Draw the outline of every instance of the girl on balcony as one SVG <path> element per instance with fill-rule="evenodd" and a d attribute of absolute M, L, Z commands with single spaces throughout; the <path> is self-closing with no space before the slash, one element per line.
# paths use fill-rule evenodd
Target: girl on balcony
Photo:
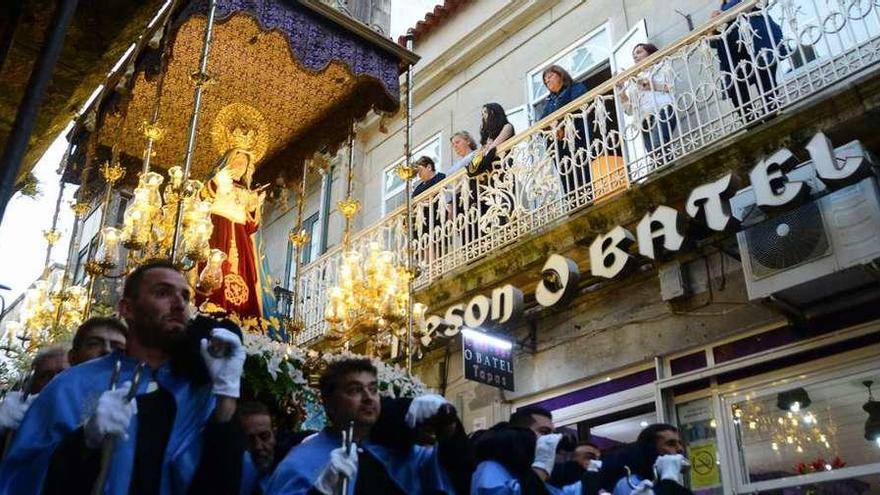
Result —
<path fill-rule="evenodd" d="M 514 135 L 515 129 L 509 121 L 503 108 L 499 103 L 486 103 L 482 109 L 482 119 L 480 131 L 480 147 L 467 167 L 469 178 L 470 198 L 468 210 L 475 209 L 480 213 L 473 216 L 475 225 L 470 229 L 471 239 L 475 239 L 494 228 L 507 223 L 513 211 L 515 192 L 513 186 L 513 179 L 503 167 L 493 170 L 493 163 L 496 159 L 496 147 Z"/>
<path fill-rule="evenodd" d="M 656 158 L 655 150 L 668 151 L 663 149 L 670 140 L 677 123 L 672 92 L 674 88 L 673 77 L 659 64 L 643 71 L 626 83 L 619 95 L 624 111 L 629 115 L 634 115 L 642 119 L 640 125 L 643 142 L 647 155 Z M 649 43 L 639 43 L 634 48 L 632 54 L 634 62 L 638 64 L 659 50 L 656 45 Z M 667 161 L 672 157 L 667 155 Z"/>

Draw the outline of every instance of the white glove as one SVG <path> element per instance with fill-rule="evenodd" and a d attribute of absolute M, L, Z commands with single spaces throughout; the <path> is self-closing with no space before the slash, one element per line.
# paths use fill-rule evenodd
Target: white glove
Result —
<path fill-rule="evenodd" d="M 654 495 L 653 488 L 653 483 L 649 480 L 642 480 L 632 492 L 630 492 L 630 495 Z"/>
<path fill-rule="evenodd" d="M 588 472 L 599 472 L 601 469 L 603 464 L 601 460 L 597 460 L 591 459 L 589 462 L 587 469 Z"/>
<path fill-rule="evenodd" d="M 128 440 L 127 432 L 131 419 L 137 412 L 136 400 L 129 401 L 127 397 L 132 385 L 131 381 L 126 381 L 119 388 L 103 392 L 99 398 L 95 412 L 87 421 L 84 427 L 84 432 L 86 445 L 91 448 L 98 448 L 107 436 L 119 437 Z"/>
<path fill-rule="evenodd" d="M 449 403 L 444 397 L 436 394 L 425 394 L 414 399 L 411 403 L 405 417 L 406 424 L 411 428 L 415 428 L 420 423 L 431 418 L 437 414 L 441 407 Z"/>
<path fill-rule="evenodd" d="M 218 395 L 236 398 L 240 397 L 240 381 L 246 356 L 242 343 L 238 336 L 230 330 L 223 328 L 214 328 L 211 333 L 211 340 L 219 342 L 229 347 L 228 355 L 216 357 L 209 352 L 209 344 L 208 339 L 201 339 L 201 354 L 213 383 L 213 393 Z"/>
<path fill-rule="evenodd" d="M 552 472 L 555 463 L 556 451 L 558 445 L 562 437 L 562 434 L 555 433 L 539 436 L 536 443 L 535 457 L 531 467 L 543 470 L 549 476 Z"/>
<path fill-rule="evenodd" d="M 2 403 L 0 403 L 0 429 L 17 430 L 25 414 L 30 405 L 36 397 L 36 395 L 30 395 L 27 399 L 23 400 L 23 393 L 20 391 L 13 391 L 8 393 Z"/>
<path fill-rule="evenodd" d="M 664 455 L 658 456 L 654 464 L 654 467 L 657 472 L 659 478 L 665 480 L 671 480 L 681 484 L 680 475 L 684 466 L 690 465 L 682 454 L 674 454 L 672 455 Z"/>
<path fill-rule="evenodd" d="M 319 475 L 314 488 L 325 495 L 333 495 L 337 492 L 337 488 L 341 483 L 343 477 L 347 478 L 352 481 L 358 469 L 358 455 L 356 443 L 352 443 L 350 453 L 346 454 L 345 447 L 340 447 L 331 451 L 330 456 L 330 461 Z"/>

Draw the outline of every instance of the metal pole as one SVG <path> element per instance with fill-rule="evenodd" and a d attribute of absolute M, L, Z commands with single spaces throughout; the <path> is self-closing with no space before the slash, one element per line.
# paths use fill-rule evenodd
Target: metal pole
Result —
<path fill-rule="evenodd" d="M 166 54 L 164 50 L 160 53 L 159 72 L 156 90 L 156 98 L 149 122 L 149 126 L 155 126 L 159 120 L 161 97 L 163 90 L 166 71 Z M 149 172 L 151 159 L 155 137 L 152 133 L 147 133 L 146 138 L 146 143 L 142 163 L 142 175 Z M 172 17 L 177 6 L 178 0 L 173 0 L 170 6 L 162 28 L 163 38 L 167 37 L 168 35 Z"/>
<path fill-rule="evenodd" d="M 47 241 L 47 248 L 44 266 L 44 274 L 45 276 L 48 272 L 53 247 L 57 239 L 54 239 L 60 211 L 61 204 L 66 184 L 62 179 L 60 183 L 58 195 L 56 199 L 55 209 L 53 214 L 52 223 L 50 229 L 44 233 Z M 68 147 L 68 155 L 71 148 L 70 144 Z"/>
<path fill-rule="evenodd" d="M 0 159 L 0 222 L 4 216 L 6 207 L 13 193 L 16 178 L 21 168 L 23 158 L 27 150 L 29 138 L 35 124 L 38 111 L 52 75 L 53 70 L 61 51 L 66 33 L 76 9 L 77 0 L 60 0 L 40 53 L 33 68 L 9 135 L 6 146 Z"/>
<path fill-rule="evenodd" d="M 208 82 L 209 78 L 207 71 L 208 56 L 212 38 L 216 7 L 216 0 L 210 0 L 200 60 L 199 71 L 196 75 L 196 84 L 194 92 L 194 107 L 190 122 L 183 174 L 183 185 L 189 179 L 195 148 L 196 134 L 204 85 Z M 182 203 L 184 190 L 179 195 L 171 253 L 171 260 L 175 261 L 179 245 L 182 220 Z"/>
<path fill-rule="evenodd" d="M 414 266 L 413 246 L 412 242 L 413 238 L 412 191 L 412 174 L 408 174 L 405 185 L 406 217 L 405 221 L 406 227 L 406 265 L 409 276 L 407 287 L 408 294 L 407 303 L 407 340 L 406 369 L 408 374 L 412 376 L 413 347 L 414 341 L 413 336 L 414 332 L 413 311 L 413 279 L 415 275 Z M 405 165 L 410 168 L 412 160 L 411 150 L 412 136 L 412 64 L 408 64 L 406 74 L 405 119 Z M 412 51 L 414 43 L 414 33 L 411 28 L 406 35 L 406 45 L 408 50 Z"/>
<path fill-rule="evenodd" d="M 303 214 L 308 172 L 310 165 L 309 161 L 304 162 L 303 174 L 298 199 L 298 203 L 296 236 L 297 242 L 294 242 L 294 262 L 295 270 L 294 274 L 292 311 L 292 321 L 296 323 L 299 311 L 299 287 L 301 278 L 302 254 L 302 246 L 311 240 L 305 237 L 303 231 Z"/>

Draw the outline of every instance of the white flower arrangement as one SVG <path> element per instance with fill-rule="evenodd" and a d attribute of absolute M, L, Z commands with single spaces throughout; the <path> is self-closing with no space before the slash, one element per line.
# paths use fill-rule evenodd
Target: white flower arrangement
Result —
<path fill-rule="evenodd" d="M 245 332 L 243 341 L 248 360 L 245 369 L 244 381 L 260 400 L 267 401 L 270 396 L 283 414 L 297 416 L 313 425 L 323 423 L 323 409 L 320 404 L 318 391 L 310 386 L 306 377 L 308 356 L 302 349 L 272 339 L 264 335 Z M 428 389 L 420 379 L 410 376 L 399 366 L 387 363 L 377 358 L 368 358 L 376 368 L 380 395 L 385 397 L 402 398 L 411 398 L 427 393 Z M 336 353 L 326 353 L 320 358 L 327 363 L 348 359 L 362 359 L 368 357 L 347 351 L 343 351 Z M 321 417 L 315 418 L 315 412 Z"/>

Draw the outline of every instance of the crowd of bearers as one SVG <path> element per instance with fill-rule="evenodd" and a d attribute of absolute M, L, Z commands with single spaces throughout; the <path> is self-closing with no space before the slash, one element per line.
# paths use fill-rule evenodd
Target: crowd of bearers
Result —
<path fill-rule="evenodd" d="M 142 265 L 127 277 L 118 309 L 125 323 L 104 317 L 87 320 L 75 334 L 72 348 L 50 347 L 40 352 L 33 364 L 34 378 L 0 403 L 0 420 L 9 449 L 0 466 L 0 495 L 69 494 L 354 495 L 464 494 L 481 495 L 612 495 L 689 494 L 680 481 L 686 463 L 677 430 L 672 425 L 652 425 L 644 430 L 636 443 L 600 459 L 602 453 L 592 443 L 578 443 L 575 431 L 555 428 L 551 412 L 537 407 L 518 408 L 507 421 L 467 437 L 455 408 L 441 395 L 429 394 L 409 399 L 379 398 L 377 370 L 367 358 L 353 358 L 332 362 L 320 378 L 319 393 L 329 425 L 321 431 L 277 432 L 269 407 L 257 402 L 239 402 L 245 356 L 240 329 L 230 322 L 189 315 L 191 290 L 182 273 L 172 263 L 157 261 Z"/>

